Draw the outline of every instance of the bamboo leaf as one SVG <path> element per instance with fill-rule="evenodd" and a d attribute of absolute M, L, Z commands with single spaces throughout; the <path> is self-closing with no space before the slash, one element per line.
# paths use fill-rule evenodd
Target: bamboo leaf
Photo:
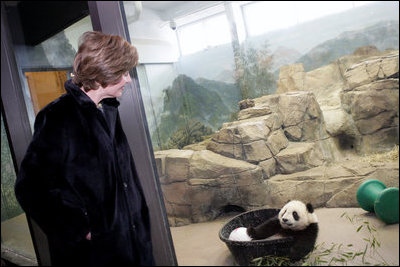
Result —
<path fill-rule="evenodd" d="M 371 247 L 373 247 L 375 250 L 375 241 L 376 243 L 375 237 L 372 242 Z"/>
<path fill-rule="evenodd" d="M 330 255 L 332 253 L 323 253 L 319 255 L 321 256 L 321 257 Z"/>
<path fill-rule="evenodd" d="M 367 244 L 363 253 L 362 262 L 365 263 L 365 256 L 368 246 L 368 244 Z"/>

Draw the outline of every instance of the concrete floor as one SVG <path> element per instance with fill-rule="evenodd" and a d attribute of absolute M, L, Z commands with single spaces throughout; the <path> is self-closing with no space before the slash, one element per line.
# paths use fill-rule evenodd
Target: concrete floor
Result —
<path fill-rule="evenodd" d="M 381 265 L 385 262 L 389 265 L 399 266 L 399 224 L 388 225 L 376 218 L 375 214 L 367 212 L 359 208 L 323 208 L 315 210 L 319 220 L 319 233 L 316 244 L 324 244 L 323 247 L 330 248 L 332 243 L 343 244 L 346 252 L 351 250 L 363 252 L 367 243 L 363 238 L 368 238 L 372 237 L 367 228 L 365 222 L 369 222 L 369 225 L 376 228 L 374 235 L 376 239 L 382 246 L 376 249 L 377 253 L 371 253 L 374 251 L 368 247 L 365 260 L 371 263 L 376 263 Z M 221 218 L 211 222 L 193 224 L 179 227 L 171 227 L 171 231 L 178 263 L 181 266 L 229 266 L 236 265 L 230 252 L 224 242 L 220 240 L 218 235 L 220 230 L 223 226 L 232 216 Z M 366 265 L 361 262 L 361 256 L 359 261 L 348 261 L 346 265 Z M 353 219 L 353 223 L 345 216 L 341 217 L 342 213 L 346 213 L 348 217 Z M 357 229 L 361 224 L 365 226 L 357 233 Z M 332 257 L 326 258 L 329 262 Z M 352 244 L 351 248 L 346 246 Z"/>
<path fill-rule="evenodd" d="M 389 265 L 399 266 L 399 224 L 387 225 L 375 217 L 375 214 L 366 212 L 359 208 L 322 208 L 315 210 L 319 220 L 319 233 L 316 244 L 320 244 L 324 243 L 326 248 L 330 248 L 332 243 L 347 245 L 352 244 L 353 250 L 364 251 L 367 242 L 362 239 L 371 237 L 365 227 L 357 233 L 356 229 L 366 221 L 377 230 L 375 237 L 382 244 L 378 251 L 382 258 L 381 259 L 378 254 L 373 254 L 367 253 L 367 260 L 383 264 L 382 257 L 385 261 Z M 232 216 L 220 218 L 214 221 L 194 224 L 178 227 L 171 227 L 171 232 L 174 244 L 178 265 L 183 266 L 231 266 L 236 264 L 230 252 L 224 242 L 219 239 L 219 231 L 228 220 L 234 216 Z M 1 227 L 2 243 L 12 247 L 19 247 L 21 252 L 30 258 L 34 257 L 34 252 L 31 240 L 26 238 L 30 234 L 27 227 L 25 215 L 21 215 L 7 222 L 3 222 Z M 344 217 L 340 217 L 343 213 L 347 213 L 348 217 L 353 218 L 353 223 Z M 348 265 L 364 265 L 359 262 L 348 262 Z"/>
<path fill-rule="evenodd" d="M 17 265 L 22 265 L 27 266 L 32 265 L 36 265 L 36 257 L 28 226 L 28 223 L 25 214 L 22 214 L 11 219 L 5 221 L 1 223 L 1 239 L 2 247 L 1 249 L 3 258 Z M 14 251 L 18 251 L 17 255 Z"/>

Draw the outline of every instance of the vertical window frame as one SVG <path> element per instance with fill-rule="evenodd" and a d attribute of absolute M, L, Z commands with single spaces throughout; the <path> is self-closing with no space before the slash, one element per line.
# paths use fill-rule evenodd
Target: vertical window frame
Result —
<path fill-rule="evenodd" d="M 136 68 L 131 71 L 132 83 L 126 84 L 127 89 L 123 97 L 120 101 L 119 111 L 123 128 L 128 140 L 136 167 L 137 172 L 149 207 L 153 246 L 153 252 L 156 264 L 164 266 L 177 266 L 177 261 L 169 225 L 156 165 L 144 108 Z M 110 34 L 116 34 L 121 36 L 131 43 L 131 41 L 125 15 L 123 1 L 88 1 L 89 11 L 92 22 L 93 30 L 99 31 Z"/>

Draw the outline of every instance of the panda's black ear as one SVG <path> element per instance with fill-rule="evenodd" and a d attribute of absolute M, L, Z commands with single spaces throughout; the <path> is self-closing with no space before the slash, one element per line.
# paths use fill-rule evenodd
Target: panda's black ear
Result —
<path fill-rule="evenodd" d="M 308 203 L 307 204 L 306 206 L 309 213 L 313 213 L 314 212 L 314 208 L 313 208 L 312 204 Z"/>

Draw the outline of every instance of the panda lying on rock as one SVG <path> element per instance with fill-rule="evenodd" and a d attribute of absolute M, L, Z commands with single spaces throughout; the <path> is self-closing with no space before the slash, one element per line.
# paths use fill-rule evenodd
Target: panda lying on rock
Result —
<path fill-rule="evenodd" d="M 283 236 L 294 236 L 294 242 L 290 250 L 288 257 L 293 261 L 299 260 L 308 254 L 313 249 L 318 233 L 318 219 L 311 204 L 304 204 L 303 202 L 296 200 L 291 200 L 279 211 L 279 213 L 265 222 L 255 227 L 239 227 L 232 231 L 229 237 L 229 240 L 236 241 L 247 241 L 264 239 L 276 234 Z"/>

